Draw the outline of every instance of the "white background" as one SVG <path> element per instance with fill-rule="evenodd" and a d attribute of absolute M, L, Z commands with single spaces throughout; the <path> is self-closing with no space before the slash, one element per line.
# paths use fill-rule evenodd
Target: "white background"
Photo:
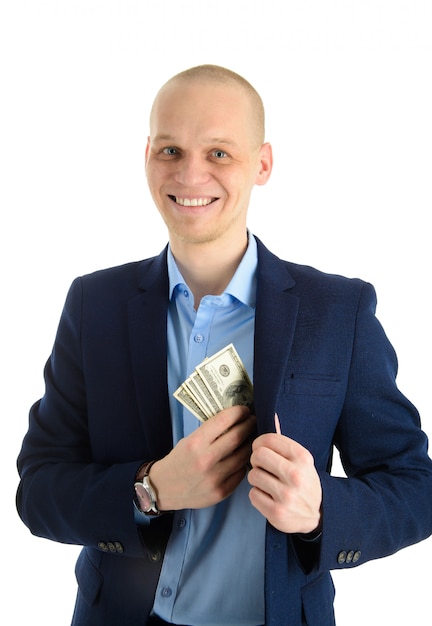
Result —
<path fill-rule="evenodd" d="M 159 253 L 166 241 L 166 230 L 148 195 L 142 166 L 149 108 L 158 87 L 174 73 L 196 64 L 209 62 L 228 66 L 248 78 L 263 96 L 267 113 L 267 138 L 274 146 L 275 168 L 268 186 L 254 190 L 249 226 L 274 252 L 287 259 L 373 282 L 379 295 L 378 314 L 400 358 L 399 385 L 420 409 L 425 430 L 432 436 L 430 356 L 430 232 L 432 153 L 432 4 L 430 0 L 214 0 L 99 0 L 4 0 L 0 7 L 1 291 L 2 470 L 2 581 L 1 620 L 2 624 L 69 625 L 76 591 L 73 569 L 78 548 L 34 538 L 19 521 L 13 504 L 17 480 L 15 461 L 27 424 L 28 407 L 43 393 L 42 368 L 51 348 L 66 292 L 75 275 Z M 337 626 L 431 624 L 430 581 L 423 572 L 432 560 L 431 538 L 396 555 L 349 571 L 335 572 Z"/>

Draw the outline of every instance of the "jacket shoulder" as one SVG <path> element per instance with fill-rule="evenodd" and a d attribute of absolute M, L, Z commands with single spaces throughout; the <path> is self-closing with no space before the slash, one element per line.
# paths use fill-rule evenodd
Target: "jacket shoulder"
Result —
<path fill-rule="evenodd" d="M 126 293 L 133 291 L 146 289 L 153 284 L 161 281 L 161 277 L 167 274 L 166 255 L 166 248 L 157 256 L 151 257 L 141 260 L 133 261 L 120 265 L 102 269 L 91 272 L 78 277 L 74 280 L 73 285 L 79 284 L 83 292 L 95 294 L 107 292 Z"/>
<path fill-rule="evenodd" d="M 361 278 L 344 276 L 340 274 L 325 272 L 314 267 L 285 260 L 275 255 L 264 246 L 261 241 L 257 240 L 259 255 L 261 276 L 267 281 L 276 282 L 286 289 L 290 289 L 292 293 L 300 295 L 309 292 L 321 295 L 327 292 L 332 293 L 335 297 L 339 294 L 358 294 L 366 288 L 374 292 L 372 285 Z"/>
<path fill-rule="evenodd" d="M 82 275 L 75 279 L 87 284 L 95 285 L 98 284 L 111 283 L 117 281 L 124 281 L 129 279 L 136 280 L 136 277 L 143 273 L 145 274 L 152 265 L 157 257 L 145 258 L 147 259 L 133 261 L 119 265 L 93 271 Z"/>

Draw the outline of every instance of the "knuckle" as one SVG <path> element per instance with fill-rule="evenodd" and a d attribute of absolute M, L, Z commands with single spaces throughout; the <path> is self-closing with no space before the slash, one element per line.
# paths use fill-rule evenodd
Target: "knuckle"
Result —
<path fill-rule="evenodd" d="M 305 465 L 310 466 L 314 464 L 314 459 L 310 451 L 303 447 L 300 447 L 298 455 L 299 461 Z"/>
<path fill-rule="evenodd" d="M 297 488 L 301 486 L 302 482 L 302 471 L 297 468 L 293 468 L 290 473 L 290 482 L 293 487 Z M 290 495 L 290 490 L 288 490 L 288 495 Z"/>
<path fill-rule="evenodd" d="M 196 437 L 191 436 L 182 440 L 184 444 L 186 454 L 187 454 L 188 458 L 193 458 L 199 456 L 200 448 L 201 448 L 200 443 Z"/>

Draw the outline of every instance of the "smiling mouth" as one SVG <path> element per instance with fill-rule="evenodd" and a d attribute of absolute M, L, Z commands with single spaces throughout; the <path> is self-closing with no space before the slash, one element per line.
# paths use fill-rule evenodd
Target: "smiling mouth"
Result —
<path fill-rule="evenodd" d="M 187 198 L 177 197 L 169 194 L 169 198 L 181 206 L 191 207 L 202 206 L 206 206 L 219 199 L 215 197 L 213 198 Z"/>

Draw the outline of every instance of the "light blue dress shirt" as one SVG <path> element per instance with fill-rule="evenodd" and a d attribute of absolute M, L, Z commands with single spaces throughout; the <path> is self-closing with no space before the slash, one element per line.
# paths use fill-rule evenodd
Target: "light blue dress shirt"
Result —
<path fill-rule="evenodd" d="M 154 612 L 168 622 L 196 626 L 258 626 L 264 623 L 264 583 L 265 519 L 250 503 L 248 496 L 250 486 L 245 478 L 232 495 L 218 505 L 202 509 L 176 511 L 174 517 L 173 530 L 169 540 L 155 597 Z M 232 342 L 237 350 L 252 381 L 256 286 L 257 247 L 254 237 L 250 236 L 247 250 L 236 272 L 224 293 L 219 296 L 208 295 L 201 299 L 197 312 L 194 308 L 193 296 L 183 278 L 169 249 L 168 254 L 168 268 L 170 284 L 170 297 L 168 319 L 168 377 L 174 444 L 200 426 L 199 421 L 173 397 L 173 392 L 206 356 L 210 356 Z"/>

